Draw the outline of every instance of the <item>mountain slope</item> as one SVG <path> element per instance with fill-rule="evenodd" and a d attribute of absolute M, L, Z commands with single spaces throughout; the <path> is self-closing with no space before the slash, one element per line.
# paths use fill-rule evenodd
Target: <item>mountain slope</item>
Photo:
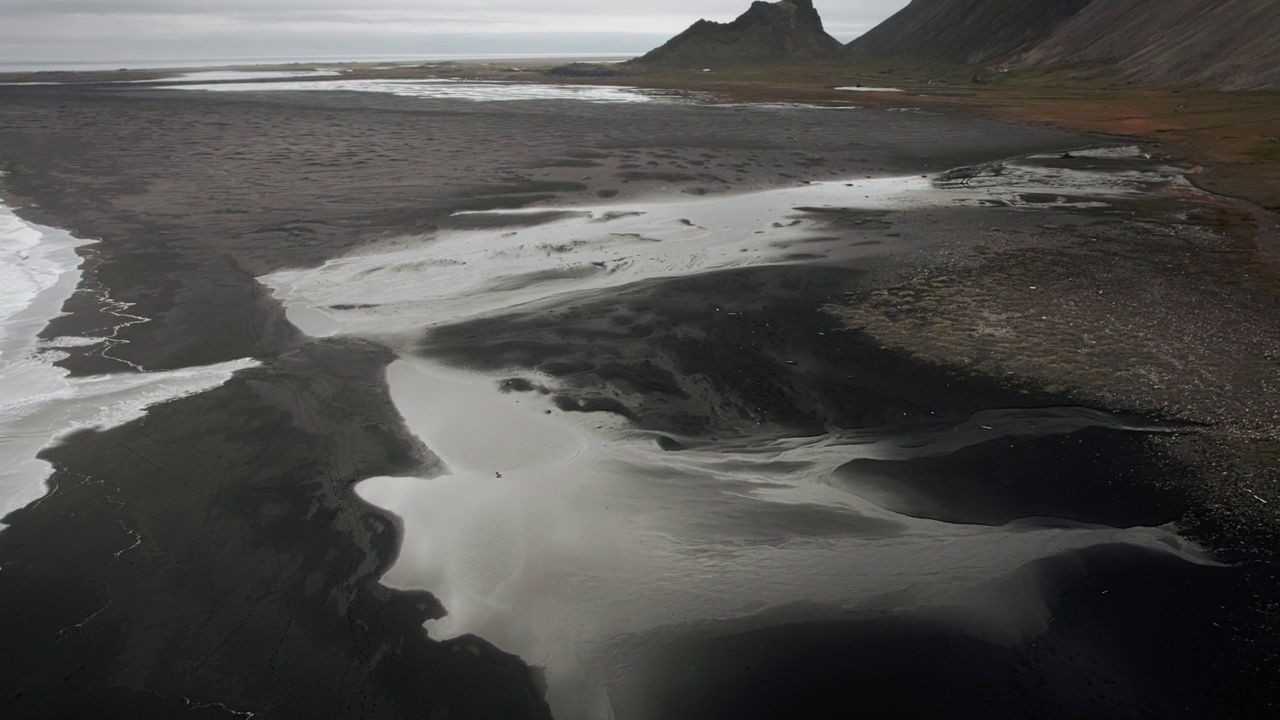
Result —
<path fill-rule="evenodd" d="M 874 58 L 980 65 L 1002 62 L 1002 67 L 1019 68 L 1059 65 L 1094 65 L 1100 73 L 1128 74 L 1138 81 L 1161 84 L 1205 84 L 1234 89 L 1280 87 L 1280 0 L 913 0 L 909 6 L 847 46 L 842 55 L 851 61 Z"/>
<path fill-rule="evenodd" d="M 821 19 L 811 0 L 782 0 L 774 3 L 754 2 L 746 12 L 731 23 L 722 23 L 700 20 L 662 46 L 631 62 L 646 66 L 695 66 L 718 63 L 769 62 L 816 59 L 833 56 L 842 49 L 841 43 L 825 32 Z"/>
<path fill-rule="evenodd" d="M 1001 59 L 1033 46 L 1050 35 L 1054 29 L 1089 5 L 1091 0 L 914 0 L 911 4 L 846 47 L 845 55 L 851 59 L 866 57 L 898 57 L 940 62 L 975 65 Z"/>
<path fill-rule="evenodd" d="M 1103 63 L 1122 73 L 1132 73 L 1136 80 L 1153 83 L 1200 83 L 1236 89 L 1280 86 L 1280 0 L 1094 0 L 1090 7 L 1056 28 L 1046 40 L 1020 54 L 1010 65 L 1020 67 L 1059 64 Z"/>

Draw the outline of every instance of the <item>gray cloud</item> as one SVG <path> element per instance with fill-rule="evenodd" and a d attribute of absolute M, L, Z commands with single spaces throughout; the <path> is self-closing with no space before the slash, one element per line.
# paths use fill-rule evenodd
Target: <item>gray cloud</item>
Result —
<path fill-rule="evenodd" d="M 639 52 L 701 18 L 727 21 L 743 11 L 750 0 L 705 0 L 695 3 L 672 0 L 649 0 L 641 4 L 630 0 L 551 0 L 528 2 L 501 0 L 0 0 L 0 62 L 24 62 L 242 57 L 327 57 L 331 56 L 457 53 Z M 830 32 L 843 40 L 851 39 L 905 5 L 908 0 L 817 0 Z"/>

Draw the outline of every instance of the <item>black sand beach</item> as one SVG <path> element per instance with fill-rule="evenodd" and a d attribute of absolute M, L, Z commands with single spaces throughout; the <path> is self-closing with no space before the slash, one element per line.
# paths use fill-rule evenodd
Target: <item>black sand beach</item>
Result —
<path fill-rule="evenodd" d="M 7 517 L 0 535 L 0 608 L 11 666 L 0 686 L 0 713 L 8 717 L 353 717 L 550 718 L 540 671 L 480 638 L 430 639 L 421 624 L 448 611 L 428 592 L 393 590 L 378 582 L 399 553 L 400 520 L 359 500 L 353 486 L 367 477 L 431 474 L 439 460 L 410 433 L 392 404 L 384 377 L 393 349 L 359 339 L 306 337 L 257 278 L 280 269 L 313 268 L 384 239 L 491 221 L 454 211 L 585 204 L 669 194 L 699 197 L 825 180 L 922 174 L 1112 141 L 928 113 L 549 101 L 480 103 L 349 93 L 210 94 L 121 87 L 0 87 L 0 196 L 25 219 L 102 240 L 84 248 L 85 280 L 45 336 L 111 336 L 111 342 L 66 351 L 73 376 L 183 368 L 251 357 L 262 363 L 215 390 L 166 403 L 122 427 L 77 433 L 42 455 L 55 466 L 49 496 Z M 987 443 L 850 470 L 853 485 L 892 481 L 897 513 L 951 523 L 1154 526 L 1180 520 L 1185 533 L 1238 565 L 1197 564 L 1131 547 L 1096 547 L 1022 568 L 1020 581 L 1051 601 L 1040 630 L 1015 639 L 984 637 L 964 614 L 905 609 L 875 617 L 786 608 L 696 631 L 642 659 L 611 691 L 619 718 L 807 717 L 826 707 L 883 717 L 919 711 L 946 717 L 1272 717 L 1277 697 L 1276 472 L 1231 443 L 1274 430 L 1275 393 L 1264 383 L 1279 346 L 1273 308 L 1247 277 L 1232 280 L 1231 242 L 1184 222 L 1194 199 L 1067 209 L 1031 198 L 1027 207 L 964 207 L 900 213 L 816 212 L 830 237 L 785 248 L 792 263 L 657 279 L 567 300 L 552 313 L 536 307 L 423 330 L 416 353 L 451 365 L 502 374 L 513 391 L 536 392 L 539 375 L 557 378 L 555 407 L 623 421 L 673 454 L 729 441 L 745 445 L 786 437 L 866 433 L 920 446 L 963 433 L 994 432 Z M 1185 393 L 1163 375 L 1147 383 L 1114 381 L 1129 352 L 1157 358 L 1194 338 L 1203 344 L 1179 361 L 1198 378 Z M 1022 409 L 1076 418 L 1111 410 L 1148 425 L 1138 433 L 1093 420 L 1028 429 Z M 1072 364 L 1045 336 L 1073 344 L 1076 332 L 1108 339 L 1095 354 Z M 1056 283 L 1067 286 L 1051 303 L 1017 295 Z M 1052 312 L 1071 315 L 1043 336 L 1030 329 Z M 1213 294 L 1211 318 L 1185 311 L 1196 297 Z M 1141 331 L 1125 332 L 1115 319 L 1141 313 Z M 989 303 L 937 301 L 949 290 Z M 812 535 L 854 533 L 837 520 Z M 121 303 L 142 322 L 120 324 Z"/>

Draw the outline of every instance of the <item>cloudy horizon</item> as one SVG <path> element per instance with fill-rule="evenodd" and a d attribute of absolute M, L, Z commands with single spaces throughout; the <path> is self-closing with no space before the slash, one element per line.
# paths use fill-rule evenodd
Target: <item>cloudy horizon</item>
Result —
<path fill-rule="evenodd" d="M 80 62 L 143 62 L 163 60 L 259 59 L 417 56 L 459 54 L 627 54 L 644 52 L 702 18 L 723 22 L 731 20 L 747 8 L 750 0 L 705 0 L 693 3 L 670 0 L 652 0 L 641 7 L 619 0 L 548 0 L 528 4 L 509 0 L 478 0 L 466 3 L 431 0 L 111 0 L 0 0 L 0 14 L 7 20 L 0 32 L 0 63 L 50 66 Z M 816 0 L 828 31 L 843 42 L 853 39 L 907 4 L 907 0 Z"/>

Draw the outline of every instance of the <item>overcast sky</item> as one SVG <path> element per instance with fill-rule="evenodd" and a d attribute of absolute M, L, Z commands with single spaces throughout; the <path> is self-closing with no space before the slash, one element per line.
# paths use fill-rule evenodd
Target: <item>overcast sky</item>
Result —
<path fill-rule="evenodd" d="M 349 0 L 0 0 L 0 61 L 33 63 L 211 58 L 249 58 L 420 55 L 455 53 L 624 53 L 645 51 L 700 18 L 727 22 L 746 9 L 750 0 Z M 906 5 L 909 0 L 815 0 L 829 32 L 846 42 Z"/>

